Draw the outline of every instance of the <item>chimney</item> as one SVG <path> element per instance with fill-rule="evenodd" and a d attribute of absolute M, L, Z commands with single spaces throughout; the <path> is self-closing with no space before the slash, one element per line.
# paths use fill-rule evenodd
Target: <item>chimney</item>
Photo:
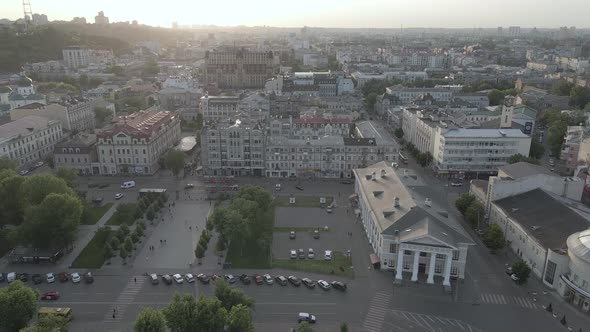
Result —
<path fill-rule="evenodd" d="M 376 173 L 374 170 L 371 175 L 371 179 L 372 181 L 376 181 Z"/>
<path fill-rule="evenodd" d="M 399 199 L 400 198 L 396 197 L 394 199 L 394 207 L 399 208 L 400 206 Z"/>
<path fill-rule="evenodd" d="M 381 176 L 382 178 L 386 176 L 386 172 L 385 169 L 381 169 Z"/>

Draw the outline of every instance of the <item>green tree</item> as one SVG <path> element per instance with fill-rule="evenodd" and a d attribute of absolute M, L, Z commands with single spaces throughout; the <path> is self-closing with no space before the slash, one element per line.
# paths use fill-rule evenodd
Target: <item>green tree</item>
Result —
<path fill-rule="evenodd" d="M 584 108 L 590 101 L 590 87 L 575 86 L 571 89 L 570 94 L 570 96 L 569 105 L 572 106 L 576 107 L 580 109 Z"/>
<path fill-rule="evenodd" d="M 73 189 L 77 188 L 78 182 L 78 174 L 77 170 L 69 168 L 65 168 L 61 167 L 56 172 L 56 176 L 59 178 L 63 179 L 69 187 Z"/>
<path fill-rule="evenodd" d="M 160 70 L 158 65 L 156 61 L 150 60 L 144 64 L 142 71 L 142 74 L 145 76 L 154 76 L 158 74 Z"/>
<path fill-rule="evenodd" d="M 167 153 L 166 158 L 166 167 L 170 169 L 173 173 L 176 177 L 184 167 L 184 162 L 185 154 L 181 151 L 173 149 L 172 149 Z"/>
<path fill-rule="evenodd" d="M 574 86 L 575 85 L 564 80 L 559 80 L 555 82 L 554 82 L 551 89 L 551 93 L 555 95 L 564 96 L 569 96 L 571 91 Z"/>
<path fill-rule="evenodd" d="M 12 170 L 16 170 L 17 164 L 15 161 L 8 159 L 8 157 L 1 157 L 0 160 L 0 170 L 8 169 Z"/>
<path fill-rule="evenodd" d="M 367 107 L 367 108 L 369 112 L 373 112 L 374 111 L 374 107 L 376 103 L 378 95 L 377 93 L 373 92 L 372 92 L 368 94 L 365 100 Z"/>
<path fill-rule="evenodd" d="M 502 101 L 505 96 L 503 92 L 502 91 L 497 89 L 494 89 L 489 92 L 488 93 L 488 98 L 490 102 L 491 107 L 492 106 L 501 104 Z"/>
<path fill-rule="evenodd" d="M 221 302 L 217 298 L 213 297 L 208 298 L 201 295 L 197 302 L 197 312 L 196 317 L 198 325 L 198 329 L 194 331 L 200 331 L 223 332 L 227 321 L 228 315 L 227 310 L 223 307 Z"/>
<path fill-rule="evenodd" d="M 148 307 L 146 308 L 142 308 L 138 314 L 135 320 L 134 327 L 134 332 L 166 332 L 166 320 L 164 314 L 159 310 L 152 308 Z"/>
<path fill-rule="evenodd" d="M 105 259 L 109 259 L 109 258 L 113 257 L 113 250 L 111 246 L 107 244 L 104 247 L 104 255 Z"/>
<path fill-rule="evenodd" d="M 474 200 L 469 206 L 466 211 L 465 213 L 465 217 L 467 220 L 474 228 L 480 224 L 483 220 L 485 212 L 484 206 L 477 200 Z"/>
<path fill-rule="evenodd" d="M 342 322 L 340 326 L 340 332 L 348 332 L 348 326 L 346 322 Z"/>
<path fill-rule="evenodd" d="M 504 235 L 500 227 L 496 224 L 492 224 L 485 233 L 484 238 L 484 244 L 494 252 L 498 250 L 503 248 L 505 243 Z"/>
<path fill-rule="evenodd" d="M 508 161 L 509 164 L 513 164 L 519 162 L 527 162 L 533 164 L 540 164 L 540 161 L 536 159 L 529 157 L 527 157 L 521 154 L 517 154 L 510 156 L 510 157 Z"/>
<path fill-rule="evenodd" d="M 18 331 L 25 327 L 32 318 L 36 312 L 37 306 L 37 300 L 38 294 L 32 289 L 26 286 L 20 281 L 14 281 L 6 287 L 0 288 L 0 331 L 8 331 L 6 332 Z"/>
<path fill-rule="evenodd" d="M 562 120 L 558 120 L 553 122 L 549 128 L 548 132 L 548 136 L 547 140 L 551 151 L 554 155 L 558 156 L 563 142 L 563 138 L 567 130 L 567 122 Z"/>
<path fill-rule="evenodd" d="M 459 212 L 464 215 L 471 204 L 475 199 L 474 195 L 468 193 L 464 193 L 455 201 L 455 205 Z"/>
<path fill-rule="evenodd" d="M 247 306 L 240 304 L 232 307 L 229 313 L 228 317 L 228 321 L 227 332 L 253 332 L 255 331 L 252 320 L 251 313 L 250 309 Z"/>
<path fill-rule="evenodd" d="M 518 278 L 518 279 L 517 283 L 521 284 L 526 283 L 530 274 L 531 270 L 527 263 L 522 260 L 520 260 L 514 263 L 513 262 L 512 268 L 513 272 Z"/>
<path fill-rule="evenodd" d="M 120 241 L 118 237 L 113 237 L 110 241 L 110 245 L 114 250 L 118 250 L 120 246 Z"/>
<path fill-rule="evenodd" d="M 201 261 L 204 256 L 205 252 L 205 248 L 200 244 L 198 244 L 195 250 L 195 255 L 198 260 L 199 260 L 199 264 L 201 264 Z"/>
<path fill-rule="evenodd" d="M 297 332 L 314 332 L 314 331 L 310 326 L 308 322 L 304 321 L 302 322 L 300 322 L 297 329 Z"/>
<path fill-rule="evenodd" d="M 20 238 L 38 248 L 62 248 L 67 247 L 72 244 L 76 236 L 83 208 L 81 202 L 77 197 L 66 194 L 49 193 L 39 205 L 33 206 L 27 211 L 23 224 L 19 226 L 19 232 Z"/>
<path fill-rule="evenodd" d="M 216 243 L 216 250 L 219 251 L 224 251 L 226 248 L 225 241 L 220 235 Z"/>
<path fill-rule="evenodd" d="M 218 279 L 215 283 L 215 297 L 221 301 L 222 305 L 228 310 L 237 305 L 243 305 L 250 308 L 254 306 L 254 300 L 248 296 L 244 294 L 242 290 L 238 288 L 231 286 L 221 279 Z"/>
<path fill-rule="evenodd" d="M 173 332 L 184 332 L 199 331 L 199 327 L 197 313 L 197 302 L 194 296 L 187 294 L 180 295 L 175 293 L 172 300 L 162 311 L 166 319 L 166 323 L 169 329 Z"/>
<path fill-rule="evenodd" d="M 26 178 L 16 175 L 6 177 L 0 181 L 0 230 L 4 224 L 12 224 L 19 225 L 23 222 L 26 203 L 22 190 Z M 7 170 L 3 173 L 10 172 L 10 171 Z"/>
<path fill-rule="evenodd" d="M 127 252 L 131 252 L 133 249 L 133 243 L 131 238 L 129 237 L 127 237 L 124 243 L 124 247 Z"/>
<path fill-rule="evenodd" d="M 94 112 L 96 121 L 100 124 L 104 124 L 107 120 L 108 119 L 113 116 L 113 112 L 107 108 L 98 106 L 99 107 L 95 107 Z"/>
<path fill-rule="evenodd" d="M 150 221 L 153 221 L 155 217 L 155 214 L 153 206 L 150 206 L 147 210 L 146 214 L 146 218 Z"/>
<path fill-rule="evenodd" d="M 124 263 L 127 257 L 128 257 L 128 253 L 126 249 L 123 246 L 119 251 L 119 256 L 123 259 Z"/>
<path fill-rule="evenodd" d="M 402 128 L 397 128 L 396 130 L 395 128 L 394 135 L 397 137 L 401 139 L 402 137 L 403 139 L 404 133 Z"/>
<path fill-rule="evenodd" d="M 39 174 L 26 177 L 22 187 L 23 194 L 26 201 L 33 205 L 39 205 L 50 193 L 67 194 L 72 196 L 76 196 L 72 189 L 68 187 L 67 183 L 62 179 L 50 174 Z"/>
<path fill-rule="evenodd" d="M 529 157 L 535 159 L 540 159 L 544 156 L 545 150 L 544 146 L 540 143 L 538 143 L 538 139 L 536 136 L 532 139 L 529 153 Z"/>
<path fill-rule="evenodd" d="M 89 78 L 87 74 L 81 74 L 78 79 L 80 87 L 83 89 L 88 89 L 90 85 L 89 82 L 90 84 Z"/>
<path fill-rule="evenodd" d="M 28 327 L 20 330 L 20 332 L 68 332 L 67 325 L 68 321 L 64 317 L 56 316 L 44 316 L 39 318 L 35 323 Z"/>

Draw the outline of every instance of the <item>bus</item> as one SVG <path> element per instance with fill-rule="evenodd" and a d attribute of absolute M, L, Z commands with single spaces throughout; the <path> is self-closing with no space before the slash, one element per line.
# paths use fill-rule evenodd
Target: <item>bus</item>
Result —
<path fill-rule="evenodd" d="M 399 157 L 400 161 L 404 164 L 407 164 L 408 163 L 408 159 L 400 152 L 399 153 Z"/>
<path fill-rule="evenodd" d="M 38 310 L 38 318 L 40 318 L 48 316 L 56 316 L 65 318 L 67 321 L 71 321 L 73 318 L 72 312 L 71 308 L 63 307 L 40 307 Z"/>

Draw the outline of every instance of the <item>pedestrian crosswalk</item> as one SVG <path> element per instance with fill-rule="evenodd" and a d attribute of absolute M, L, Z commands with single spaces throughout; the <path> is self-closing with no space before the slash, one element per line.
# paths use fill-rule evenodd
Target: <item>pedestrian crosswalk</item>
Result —
<path fill-rule="evenodd" d="M 458 331 L 477 332 L 481 332 L 483 331 L 463 321 L 455 319 L 437 316 L 399 310 L 391 310 L 391 312 L 396 319 L 406 320 L 426 331 L 437 332 L 454 332 Z"/>
<path fill-rule="evenodd" d="M 147 280 L 147 276 L 132 276 L 129 280 L 126 286 L 120 294 L 113 305 L 111 305 L 103 318 L 104 322 L 117 322 L 121 320 L 125 313 L 127 308 L 131 302 L 135 299 L 136 294 L 140 291 L 143 285 Z"/>
<path fill-rule="evenodd" d="M 386 315 L 389 309 L 389 304 L 391 299 L 391 295 L 387 293 L 383 292 L 378 292 L 371 301 L 369 305 L 369 309 L 365 318 L 363 325 L 363 332 L 380 332 Z"/>
<path fill-rule="evenodd" d="M 519 306 L 525 308 L 536 309 L 540 307 L 531 299 L 525 297 L 513 296 L 508 296 L 500 294 L 488 293 L 481 293 L 481 303 L 492 304 L 510 304 Z"/>

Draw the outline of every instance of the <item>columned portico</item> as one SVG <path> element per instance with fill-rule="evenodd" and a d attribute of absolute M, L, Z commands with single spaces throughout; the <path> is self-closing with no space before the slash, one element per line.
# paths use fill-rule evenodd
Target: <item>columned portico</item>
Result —
<path fill-rule="evenodd" d="M 429 267 L 427 283 L 429 284 L 433 284 L 434 282 L 434 278 L 436 259 L 436 254 L 431 252 L 430 257 Z"/>
<path fill-rule="evenodd" d="M 448 253 L 450 254 L 446 254 L 444 270 L 444 274 L 443 286 L 450 286 L 450 275 L 452 259 L 452 254 Z"/>
<path fill-rule="evenodd" d="M 416 281 L 418 280 L 419 260 L 420 260 L 420 251 L 414 251 L 414 257 L 412 273 L 411 281 L 415 282 Z"/>
<path fill-rule="evenodd" d="M 396 273 L 396 280 L 402 281 L 403 260 L 403 256 L 404 250 L 401 249 L 401 245 L 400 248 L 398 252 L 397 262 Z"/>

